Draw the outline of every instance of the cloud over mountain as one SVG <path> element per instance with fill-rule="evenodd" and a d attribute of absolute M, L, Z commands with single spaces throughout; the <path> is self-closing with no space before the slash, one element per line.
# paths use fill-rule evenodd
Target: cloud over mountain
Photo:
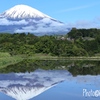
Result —
<path fill-rule="evenodd" d="M 67 25 L 43 13 L 33 8 L 26 5 L 17 5 L 13 7 L 6 11 L 1 14 L 0 15 L 0 32 L 20 32 L 18 33 L 24 32 L 39 33 L 38 35 L 42 33 L 42 35 L 47 34 L 51 34 L 66 33 L 71 29 L 67 27 Z"/>
<path fill-rule="evenodd" d="M 22 24 L 27 25 L 29 23 L 24 20 L 25 19 L 18 21 L 14 21 L 8 20 L 5 18 L 1 18 L 0 21 L 0 25 L 24 25 Z"/>

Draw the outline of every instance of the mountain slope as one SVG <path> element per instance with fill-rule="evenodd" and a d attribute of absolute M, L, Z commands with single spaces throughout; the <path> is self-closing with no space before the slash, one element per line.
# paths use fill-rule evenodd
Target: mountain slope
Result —
<path fill-rule="evenodd" d="M 33 8 L 26 5 L 17 5 L 13 7 L 8 10 L 7 10 L 1 14 L 0 15 L 0 32 L 9 32 L 13 33 L 13 32 L 17 33 L 16 32 L 20 33 L 23 32 L 28 32 L 35 33 L 35 35 L 43 35 L 47 34 L 47 35 L 51 34 L 66 33 L 70 31 L 70 28 L 66 28 L 68 27 L 63 23 L 45 14 L 44 14 L 41 12 Z"/>
<path fill-rule="evenodd" d="M 12 8 L 8 10 L 1 14 L 1 17 L 12 18 L 12 19 L 16 19 L 19 18 L 17 19 L 30 18 L 43 18 L 47 17 L 50 18 L 50 17 L 35 9 L 26 5 L 19 5 L 15 6 Z"/>

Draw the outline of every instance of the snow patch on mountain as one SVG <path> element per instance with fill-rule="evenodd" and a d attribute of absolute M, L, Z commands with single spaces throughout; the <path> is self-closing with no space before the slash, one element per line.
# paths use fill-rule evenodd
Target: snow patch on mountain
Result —
<path fill-rule="evenodd" d="M 5 11 L 5 12 L 1 14 L 1 17 L 11 18 L 16 19 L 16 18 L 20 19 L 27 18 L 45 18 L 46 17 L 51 18 L 51 17 L 45 14 L 44 14 L 41 12 L 29 6 L 25 5 L 18 5 L 14 6 L 14 7 L 10 9 Z"/>

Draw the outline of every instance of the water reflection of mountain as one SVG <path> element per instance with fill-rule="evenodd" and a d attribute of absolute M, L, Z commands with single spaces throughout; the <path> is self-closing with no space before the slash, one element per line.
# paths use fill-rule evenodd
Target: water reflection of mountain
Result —
<path fill-rule="evenodd" d="M 60 70 L 47 70 L 49 71 L 41 70 L 36 70 L 36 71 L 29 73 L 28 72 L 24 73 L 14 73 L 4 74 L 0 74 L 0 91 L 5 94 L 9 96 L 18 100 L 28 100 L 40 94 L 50 88 L 63 81 L 68 79 L 72 76 L 68 71 Z"/>
<path fill-rule="evenodd" d="M 81 82 L 83 85 L 81 86 L 85 85 L 85 88 L 89 88 L 89 85 L 91 89 L 94 87 L 96 89 L 100 88 L 100 62 L 98 61 L 73 61 L 59 60 L 52 61 L 48 60 L 42 61 L 36 60 L 38 61 L 32 60 L 27 59 L 23 61 L 16 64 L 7 66 L 8 67 L 2 68 L 0 69 L 0 73 L 3 73 L 1 74 L 0 75 L 0 92 L 5 94 L 9 96 L 18 100 L 28 100 L 35 97 L 36 96 L 40 94 L 49 89 L 51 90 L 50 88 L 55 86 L 55 84 L 57 88 L 59 82 L 60 84 L 65 83 L 62 81 L 66 81 L 66 92 L 68 87 L 67 86 L 70 80 L 71 85 L 73 84 L 72 90 L 76 83 L 78 87 L 76 88 L 80 88 Z M 59 95 L 59 97 L 60 97 L 59 93 L 55 95 Z M 41 70 L 41 69 L 45 69 L 46 70 Z M 16 73 L 11 73 L 11 72 L 15 72 Z M 4 74 L 4 73 L 8 73 L 9 74 Z M 82 92 L 82 90 L 79 91 Z M 60 91 L 62 90 L 57 90 Z M 52 100 L 54 99 L 49 99 Z M 63 96 L 62 94 L 62 98 Z M 40 97 L 39 95 L 38 97 Z M 66 98 L 65 100 L 67 100 Z M 37 69 L 39 70 L 36 70 Z M 73 77 L 74 76 L 76 77 Z M 68 92 L 69 94 L 69 91 Z"/>

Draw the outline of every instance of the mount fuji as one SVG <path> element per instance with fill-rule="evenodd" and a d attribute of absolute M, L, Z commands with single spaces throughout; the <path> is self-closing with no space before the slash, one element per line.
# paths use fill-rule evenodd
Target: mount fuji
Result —
<path fill-rule="evenodd" d="M 29 6 L 25 5 L 17 5 L 13 7 L 0 14 L 0 32 L 6 32 L 15 33 L 19 33 L 26 32 L 24 33 L 30 32 L 35 34 L 36 35 L 47 35 L 58 34 L 62 34 L 66 33 L 70 31 L 70 28 L 66 27 L 68 26 L 62 22 L 59 21 L 39 11 Z"/>

